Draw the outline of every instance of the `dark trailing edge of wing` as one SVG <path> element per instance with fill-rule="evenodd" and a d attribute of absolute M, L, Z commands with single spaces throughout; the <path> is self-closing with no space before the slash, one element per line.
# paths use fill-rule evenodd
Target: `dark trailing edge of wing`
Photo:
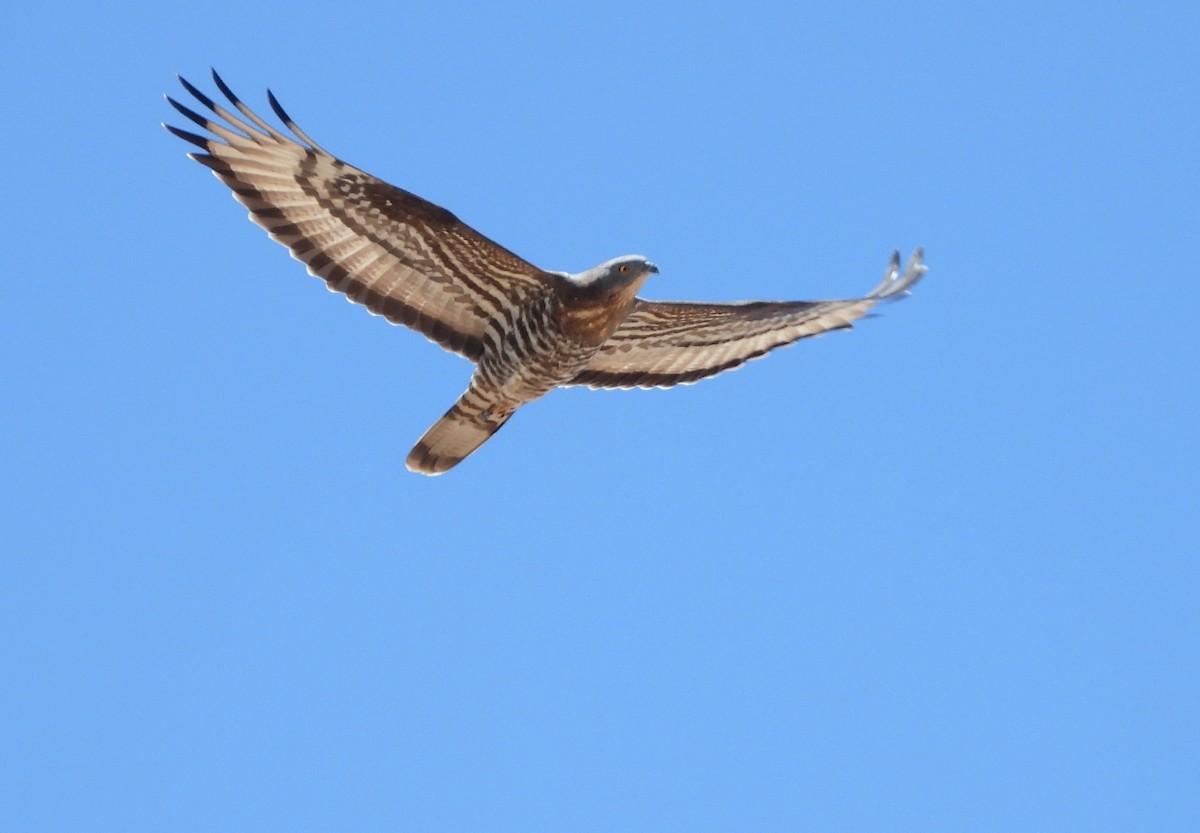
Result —
<path fill-rule="evenodd" d="M 776 344 L 714 365 L 687 371 L 673 372 L 631 370 L 626 372 L 584 369 L 567 384 L 607 388 L 667 388 L 679 385 L 687 385 L 724 372 L 735 369 L 748 362 L 762 357 L 775 350 L 795 344 L 795 340 Z M 826 330 L 852 329 L 853 325 L 848 323 Z"/>

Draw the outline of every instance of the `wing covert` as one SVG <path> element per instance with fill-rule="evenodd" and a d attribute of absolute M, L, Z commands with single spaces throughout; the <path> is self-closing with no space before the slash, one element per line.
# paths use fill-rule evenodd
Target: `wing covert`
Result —
<path fill-rule="evenodd" d="M 514 308 L 530 297 L 551 290 L 550 275 L 472 229 L 447 210 L 381 180 L 334 157 L 300 131 L 269 93 L 271 106 L 295 139 L 274 128 L 244 105 L 214 72 L 214 80 L 241 117 L 233 114 L 180 77 L 181 84 L 221 121 L 207 118 L 167 97 L 176 110 L 214 135 L 214 139 L 167 126 L 170 131 L 206 151 L 189 154 L 228 185 L 256 222 L 335 291 L 394 323 L 412 327 L 440 345 L 474 360 L 482 353 L 484 333 L 493 321 L 510 317 Z"/>

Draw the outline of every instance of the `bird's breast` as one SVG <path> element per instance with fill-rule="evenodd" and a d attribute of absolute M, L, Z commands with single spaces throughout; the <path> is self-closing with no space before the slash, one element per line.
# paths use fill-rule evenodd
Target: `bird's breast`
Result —
<path fill-rule="evenodd" d="M 504 328 L 493 349 L 487 350 L 481 358 L 477 373 L 480 383 L 499 400 L 515 403 L 532 401 L 573 378 L 587 364 L 598 348 L 597 338 L 605 335 L 606 322 L 599 313 L 578 309 L 568 316 L 556 299 L 542 299 L 525 307 L 510 325 Z"/>
<path fill-rule="evenodd" d="M 620 324 L 632 307 L 633 293 L 629 292 L 627 298 L 623 293 L 600 299 L 583 299 L 564 304 L 560 312 L 561 327 L 565 335 L 579 344 L 598 347 L 608 339 Z"/>

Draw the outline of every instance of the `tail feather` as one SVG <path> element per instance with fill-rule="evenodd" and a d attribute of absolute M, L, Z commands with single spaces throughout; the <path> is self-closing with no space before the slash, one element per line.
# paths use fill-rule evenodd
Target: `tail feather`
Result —
<path fill-rule="evenodd" d="M 428 475 L 435 475 L 443 473 L 456 465 L 476 450 L 504 425 L 511 416 L 512 411 L 498 412 L 494 410 L 483 410 L 466 405 L 464 396 L 421 437 L 408 455 L 406 465 L 409 470 Z"/>

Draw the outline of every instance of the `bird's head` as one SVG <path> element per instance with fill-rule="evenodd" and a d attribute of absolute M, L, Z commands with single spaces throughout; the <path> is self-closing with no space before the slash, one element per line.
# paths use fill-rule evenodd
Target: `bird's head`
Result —
<path fill-rule="evenodd" d="M 631 255 L 616 258 L 574 275 L 563 274 L 568 286 L 564 308 L 564 326 L 577 340 L 598 346 L 608 338 L 634 306 L 637 293 L 649 276 L 658 272 L 658 268 L 644 257 Z"/>
<path fill-rule="evenodd" d="M 612 259 L 572 277 L 577 284 L 594 288 L 616 290 L 630 287 L 639 288 L 651 274 L 657 274 L 659 270 L 656 265 L 644 257 L 636 255 L 628 255 Z"/>

